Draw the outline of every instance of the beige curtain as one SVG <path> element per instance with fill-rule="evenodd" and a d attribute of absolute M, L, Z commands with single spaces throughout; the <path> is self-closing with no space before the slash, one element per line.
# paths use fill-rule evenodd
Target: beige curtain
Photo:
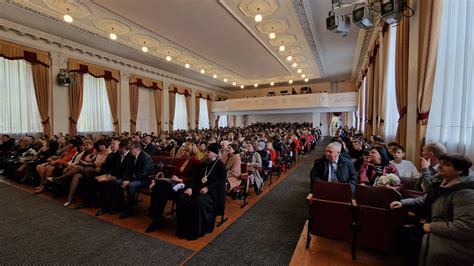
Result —
<path fill-rule="evenodd" d="M 200 101 L 201 97 L 195 97 L 195 128 L 198 129 L 199 127 L 199 123 L 200 107 Z"/>
<path fill-rule="evenodd" d="M 70 112 L 69 121 L 69 135 L 73 136 L 77 135 L 77 123 L 81 112 L 83 101 L 83 75 L 80 73 L 74 73 L 74 78 L 75 82 L 74 82 L 69 85 L 68 95 L 69 101 L 69 114 Z"/>
<path fill-rule="evenodd" d="M 157 129 L 158 133 L 162 131 L 162 91 L 161 89 L 157 89 L 154 91 L 155 105 L 155 113 L 157 125 Z"/>
<path fill-rule="evenodd" d="M 68 61 L 68 71 L 71 72 L 89 73 L 91 75 L 97 78 L 104 78 L 108 80 L 112 79 L 119 83 L 120 78 L 120 74 L 118 70 L 111 69 L 103 66 L 100 66 L 89 63 L 72 58 L 71 57 Z"/>
<path fill-rule="evenodd" d="M 367 78 L 366 82 L 365 109 L 365 129 L 364 136 L 368 139 L 370 135 L 373 135 L 373 122 L 372 118 L 373 110 L 373 102 L 374 80 L 374 71 L 375 66 L 374 62 L 374 58 L 372 55 L 369 60 L 369 64 Z"/>
<path fill-rule="evenodd" d="M 440 0 L 433 0 L 429 1 L 420 1 L 420 13 L 419 30 L 420 34 L 419 41 L 418 65 L 419 69 L 418 76 L 418 95 L 417 110 L 418 114 L 417 121 L 417 139 L 416 154 L 420 154 L 422 145 L 424 141 L 433 92 L 437 53 L 439 38 L 439 32 L 442 1 Z"/>
<path fill-rule="evenodd" d="M 48 67 L 51 66 L 51 59 L 49 53 L 44 51 L 39 50 L 25 46 L 17 44 L 2 40 L 0 40 L 0 56 L 4 57 L 10 60 L 24 59 L 32 64 L 36 64 L 38 63 Z"/>
<path fill-rule="evenodd" d="M 385 129 L 384 127 L 386 115 L 385 107 L 387 103 L 387 84 L 388 72 L 387 74 L 388 67 L 387 62 L 388 64 L 389 44 L 389 40 L 388 31 L 389 27 L 383 27 L 381 34 L 381 47 L 379 55 L 380 59 L 379 70 L 380 70 L 379 87 L 378 113 L 378 127 L 377 134 L 381 136 L 385 139 L 386 138 L 385 133 Z"/>
<path fill-rule="evenodd" d="M 206 102 L 207 102 L 208 112 L 209 128 L 211 128 L 212 111 L 211 109 L 212 107 L 212 101 L 211 99 L 207 99 Z"/>
<path fill-rule="evenodd" d="M 114 130 L 116 132 L 120 132 L 119 122 L 118 115 L 118 94 L 117 81 L 116 81 L 112 79 L 107 80 L 107 78 L 105 81 L 107 92 L 109 103 L 110 108 L 113 120 Z"/>
<path fill-rule="evenodd" d="M 188 129 L 191 129 L 192 122 L 191 119 L 191 95 L 189 94 L 185 94 L 186 109 L 187 113 Z"/>
<path fill-rule="evenodd" d="M 409 37 L 409 32 L 410 28 L 409 23 L 409 19 L 403 18 L 397 29 L 396 43 L 395 74 L 395 87 L 396 91 L 397 107 L 399 115 L 398 128 L 397 126 L 396 142 L 405 147 L 406 147 L 406 141 L 407 137 L 406 133 L 407 127 L 407 103 L 408 85 L 408 81 Z"/>
<path fill-rule="evenodd" d="M 217 115 L 216 117 L 215 124 L 215 128 L 219 128 L 219 125 L 220 115 Z"/>
<path fill-rule="evenodd" d="M 131 116 L 130 123 L 130 133 L 134 133 L 136 132 L 136 128 L 138 112 L 139 91 L 139 86 L 136 84 L 129 84 L 129 94 L 130 114 L 130 118 Z"/>
<path fill-rule="evenodd" d="M 381 91 L 380 82 L 380 74 L 381 74 L 380 70 L 381 58 L 379 50 L 379 44 L 378 41 L 375 47 L 374 62 L 374 69 L 373 67 L 374 73 L 373 87 L 372 108 L 372 134 L 377 135 L 379 135 L 379 118 L 380 96 Z"/>
<path fill-rule="evenodd" d="M 51 126 L 49 114 L 49 99 L 50 79 L 51 73 L 50 68 L 45 66 L 41 64 L 32 64 L 33 80 L 35 93 L 40 115 L 42 120 L 43 129 L 43 133 L 46 135 L 51 136 Z"/>
<path fill-rule="evenodd" d="M 174 120 L 175 110 L 175 104 L 176 92 L 170 90 L 169 95 L 169 122 L 170 128 L 169 126 L 169 131 L 172 131 L 173 129 Z"/>
<path fill-rule="evenodd" d="M 242 120 L 243 125 L 245 128 L 248 124 L 248 115 L 243 115 Z"/>

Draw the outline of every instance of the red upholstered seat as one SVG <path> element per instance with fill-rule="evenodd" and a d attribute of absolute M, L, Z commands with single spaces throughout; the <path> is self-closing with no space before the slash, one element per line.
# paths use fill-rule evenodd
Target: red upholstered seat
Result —
<path fill-rule="evenodd" d="M 401 184 L 403 185 L 403 189 L 406 189 L 411 190 L 415 189 L 415 186 L 419 179 L 418 178 L 406 177 L 400 177 Z"/>

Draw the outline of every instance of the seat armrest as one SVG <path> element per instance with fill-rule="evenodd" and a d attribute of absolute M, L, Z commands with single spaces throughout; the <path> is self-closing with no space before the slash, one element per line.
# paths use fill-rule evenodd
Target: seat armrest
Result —
<path fill-rule="evenodd" d="M 309 193 L 306 198 L 306 201 L 308 205 L 312 205 L 311 204 L 313 200 L 313 194 L 311 193 Z"/>

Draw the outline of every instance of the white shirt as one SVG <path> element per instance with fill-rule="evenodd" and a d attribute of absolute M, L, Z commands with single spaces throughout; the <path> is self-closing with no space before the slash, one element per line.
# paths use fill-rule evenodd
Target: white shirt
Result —
<path fill-rule="evenodd" d="M 420 176 L 420 174 L 417 169 L 411 161 L 405 160 L 401 160 L 403 161 L 399 164 L 395 163 L 395 161 L 393 160 L 389 162 L 391 163 L 397 168 L 400 177 L 406 177 L 419 178 Z"/>

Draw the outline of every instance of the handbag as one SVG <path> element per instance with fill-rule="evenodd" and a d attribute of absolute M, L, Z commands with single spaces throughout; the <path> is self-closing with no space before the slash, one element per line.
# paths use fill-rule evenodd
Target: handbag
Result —
<path fill-rule="evenodd" d="M 100 175 L 95 177 L 96 180 L 101 183 L 104 182 L 108 182 L 115 181 L 116 179 L 116 177 L 109 174 L 103 174 L 105 175 Z"/>

